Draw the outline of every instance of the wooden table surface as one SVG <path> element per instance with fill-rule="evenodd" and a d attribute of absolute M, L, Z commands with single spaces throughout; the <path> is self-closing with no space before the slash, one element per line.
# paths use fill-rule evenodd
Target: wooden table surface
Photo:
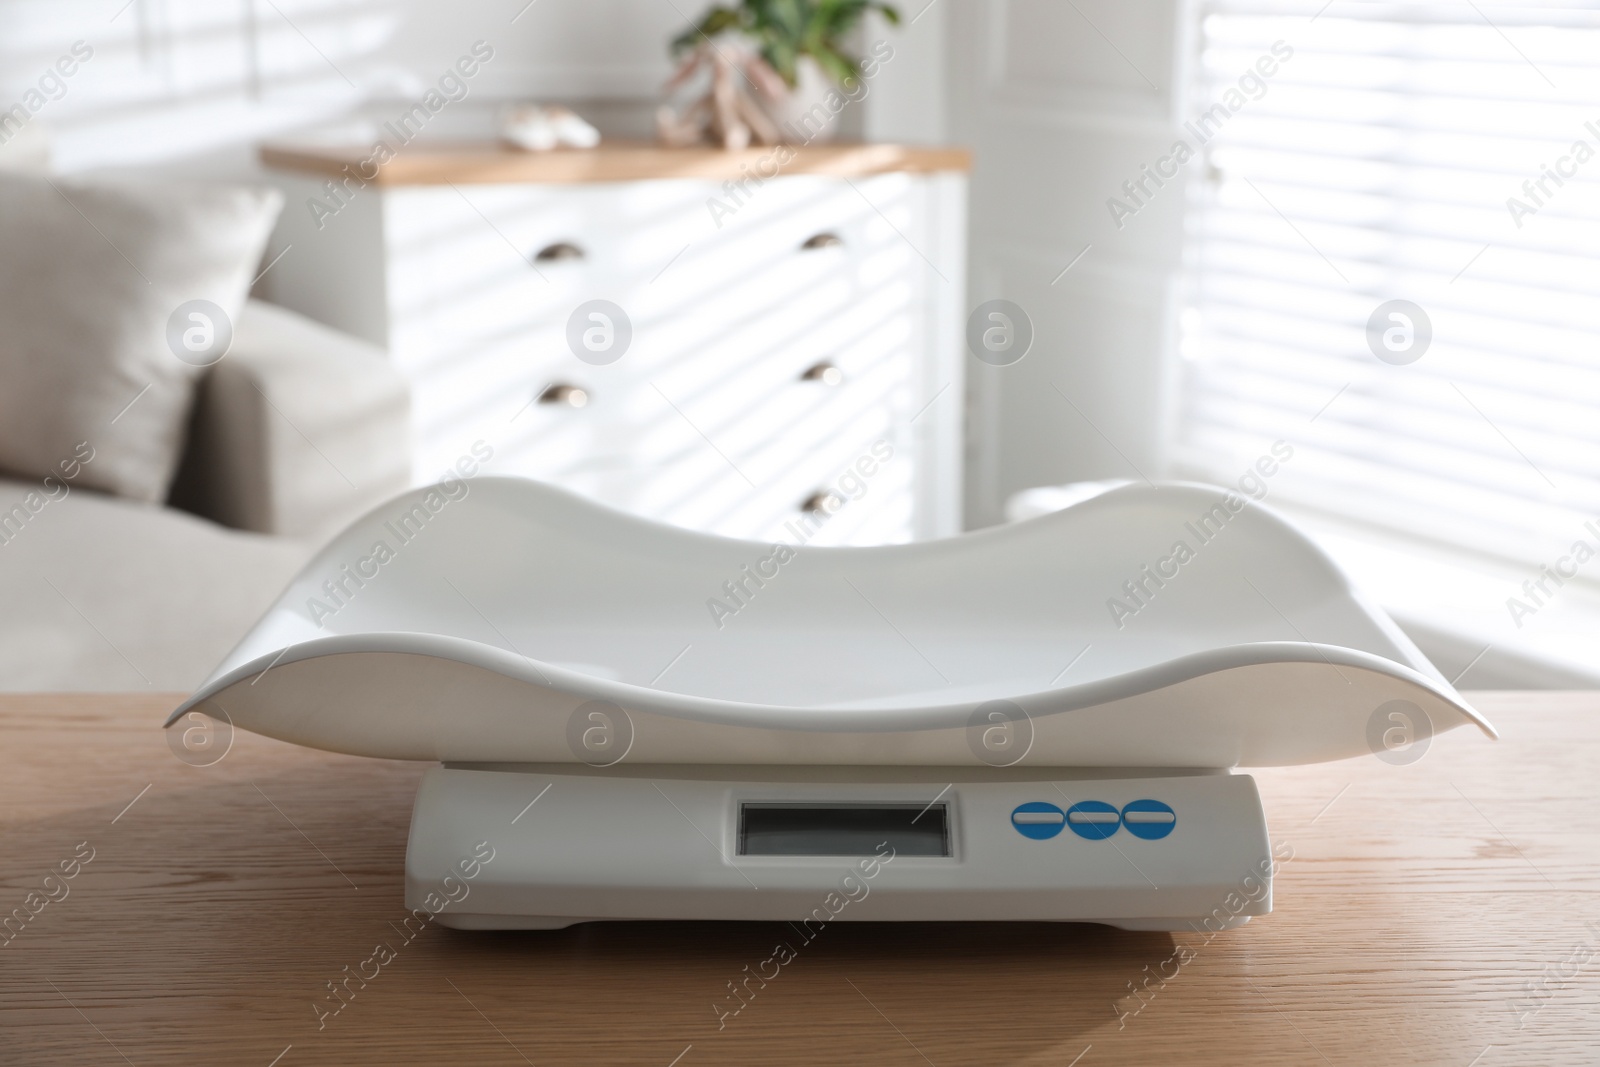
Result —
<path fill-rule="evenodd" d="M 221 762 L 200 769 L 176 759 L 158 725 L 176 697 L 0 696 L 0 917 L 19 909 L 32 917 L 0 940 L 0 1064 L 43 1064 L 425 1064 L 850 1065 L 1359 1064 L 1600 1064 L 1600 694 L 1476 694 L 1475 701 L 1503 731 L 1499 744 L 1464 729 L 1439 737 L 1416 764 L 1393 767 L 1372 758 L 1258 773 L 1275 845 L 1294 850 L 1277 878 L 1275 913 L 1214 937 L 1125 932 L 1079 924 L 831 924 L 720 1030 L 713 1002 L 792 933 L 779 924 L 592 923 L 553 933 L 462 933 L 435 926 L 402 943 L 402 869 L 412 797 L 422 766 L 316 753 L 241 733 Z M 401 946 L 392 961 L 320 1030 L 313 1003 L 382 941 Z"/>

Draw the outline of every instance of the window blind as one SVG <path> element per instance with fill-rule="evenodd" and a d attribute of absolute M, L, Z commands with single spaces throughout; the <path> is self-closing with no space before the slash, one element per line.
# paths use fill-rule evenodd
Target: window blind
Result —
<path fill-rule="evenodd" d="M 1383 3 L 1202 0 L 1189 117 L 1243 100 L 1211 126 L 1189 185 L 1179 456 L 1191 473 L 1230 483 L 1275 439 L 1293 444 L 1296 454 L 1272 489 L 1275 499 L 1426 541 L 1538 567 L 1582 539 L 1600 547 L 1585 522 L 1600 519 L 1600 12 L 1593 4 Z M 1366 327 L 1374 311 L 1391 299 L 1414 302 L 1431 325 L 1431 342 L 1413 363 L 1383 347 L 1393 363 L 1375 356 Z M 1240 83 L 1278 40 L 1294 51 L 1271 75 Z M 1405 325 L 1381 315 L 1385 329 Z"/>

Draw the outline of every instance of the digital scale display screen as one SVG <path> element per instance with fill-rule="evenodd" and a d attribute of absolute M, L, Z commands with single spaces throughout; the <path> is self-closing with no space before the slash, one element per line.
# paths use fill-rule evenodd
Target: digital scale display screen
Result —
<path fill-rule="evenodd" d="M 752 856 L 867 856 L 877 854 L 886 843 L 898 855 L 950 857 L 951 849 L 948 804 L 836 804 L 744 803 L 739 807 L 738 854 Z"/>

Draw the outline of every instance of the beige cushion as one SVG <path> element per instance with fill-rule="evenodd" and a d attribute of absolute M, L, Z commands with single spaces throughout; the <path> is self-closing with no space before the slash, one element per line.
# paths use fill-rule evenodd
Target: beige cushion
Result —
<path fill-rule="evenodd" d="M 62 476 L 63 465 L 92 452 L 72 481 L 75 487 L 99 488 L 141 501 L 163 500 L 177 464 L 196 377 L 213 352 L 188 352 L 180 359 L 168 338 L 175 320 L 177 337 L 201 323 L 174 314 L 191 301 L 207 300 L 223 312 L 214 334 L 224 338 L 245 297 L 283 198 L 273 190 L 239 188 L 69 181 L 0 172 L 0 469 L 30 477 Z M 203 329 L 189 340 L 204 341 Z"/>

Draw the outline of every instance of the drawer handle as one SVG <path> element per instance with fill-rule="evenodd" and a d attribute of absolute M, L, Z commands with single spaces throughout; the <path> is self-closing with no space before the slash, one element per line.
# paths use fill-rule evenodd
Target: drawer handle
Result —
<path fill-rule="evenodd" d="M 581 247 L 569 242 L 558 242 L 547 246 L 539 251 L 535 257 L 536 262 L 545 263 L 584 259 L 586 254 Z"/>
<path fill-rule="evenodd" d="M 828 505 L 830 501 L 834 502 L 832 510 L 837 510 L 844 503 L 835 493 L 825 490 L 819 490 L 813 493 L 800 503 L 799 510 L 806 513 L 829 510 Z"/>
<path fill-rule="evenodd" d="M 829 386 L 837 386 L 843 382 L 843 374 L 839 367 L 831 362 L 824 360 L 813 365 L 804 371 L 800 377 L 801 381 L 820 382 Z"/>
<path fill-rule="evenodd" d="M 837 234 L 825 231 L 816 234 L 806 240 L 801 246 L 802 250 L 811 251 L 842 246 L 844 242 Z"/>
<path fill-rule="evenodd" d="M 589 394 L 584 388 L 564 383 L 556 383 L 546 387 L 537 399 L 540 404 L 555 404 L 564 405 L 574 408 L 584 408 L 589 400 Z"/>

